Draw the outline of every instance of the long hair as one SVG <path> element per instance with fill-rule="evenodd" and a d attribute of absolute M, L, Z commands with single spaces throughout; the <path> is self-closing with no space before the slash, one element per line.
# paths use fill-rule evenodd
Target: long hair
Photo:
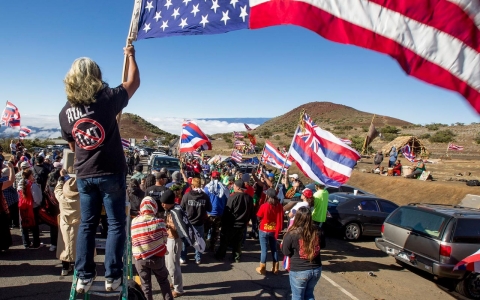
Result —
<path fill-rule="evenodd" d="M 88 105 L 97 101 L 94 97 L 102 88 L 104 84 L 101 71 L 99 67 L 91 58 L 82 57 L 75 60 L 64 78 L 65 90 L 67 95 L 67 99 L 72 106 Z"/>
<path fill-rule="evenodd" d="M 24 182 L 23 187 L 23 193 L 25 194 L 27 190 L 27 181 L 33 173 L 34 172 L 30 169 L 28 169 L 22 172 L 22 177 Z"/>
<path fill-rule="evenodd" d="M 291 227 L 287 231 L 287 233 L 294 232 L 299 234 L 301 240 L 303 240 L 304 251 L 310 261 L 312 261 L 315 257 L 315 247 L 319 246 L 319 240 L 317 234 L 317 228 L 313 224 L 311 215 L 311 211 L 306 207 L 301 207 L 296 211 L 294 222 Z"/>

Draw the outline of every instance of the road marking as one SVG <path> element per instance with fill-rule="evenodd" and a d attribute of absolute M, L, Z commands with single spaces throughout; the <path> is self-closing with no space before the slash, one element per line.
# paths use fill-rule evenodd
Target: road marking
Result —
<path fill-rule="evenodd" d="M 331 279 L 326 275 L 322 272 L 321 278 L 322 277 L 324 278 L 334 286 L 336 287 L 345 294 L 349 297 L 354 300 L 360 300 L 354 296 L 349 292 L 343 288 L 334 281 Z"/>

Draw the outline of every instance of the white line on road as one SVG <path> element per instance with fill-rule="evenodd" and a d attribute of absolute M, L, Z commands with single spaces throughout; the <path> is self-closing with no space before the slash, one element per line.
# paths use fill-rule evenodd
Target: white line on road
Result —
<path fill-rule="evenodd" d="M 322 272 L 321 278 L 322 277 L 324 278 L 334 286 L 338 288 L 341 291 L 352 299 L 355 300 L 360 300 L 354 296 L 349 292 L 343 288 L 334 281 L 327 276 Z"/>

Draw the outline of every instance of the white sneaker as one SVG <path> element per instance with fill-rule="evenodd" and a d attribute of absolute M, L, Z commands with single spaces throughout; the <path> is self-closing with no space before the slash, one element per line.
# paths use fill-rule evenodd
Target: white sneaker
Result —
<path fill-rule="evenodd" d="M 51 245 L 49 249 L 50 252 L 54 252 L 55 251 L 57 247 L 55 245 Z"/>
<path fill-rule="evenodd" d="M 184 260 L 180 258 L 180 263 L 182 264 L 186 264 L 186 260 Z"/>
<path fill-rule="evenodd" d="M 85 279 L 83 280 L 79 278 L 77 280 L 77 284 L 76 289 L 77 293 L 87 293 L 93 283 L 95 279 L 96 278 Z"/>
<path fill-rule="evenodd" d="M 113 291 L 117 289 L 121 284 L 122 282 L 122 278 L 117 278 L 119 279 L 107 279 L 105 282 L 105 290 L 108 291 Z"/>

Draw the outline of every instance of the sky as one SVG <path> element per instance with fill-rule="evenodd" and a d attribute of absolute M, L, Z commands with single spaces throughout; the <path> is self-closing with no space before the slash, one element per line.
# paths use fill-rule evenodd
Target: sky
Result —
<path fill-rule="evenodd" d="M 460 95 L 428 84 L 406 75 L 393 59 L 382 54 L 352 46 L 333 43 L 308 30 L 293 26 L 279 26 L 255 30 L 242 30 L 224 34 L 205 36 L 185 36 L 143 40 L 134 43 L 141 76 L 141 86 L 124 111 L 137 114 L 168 131 L 175 132 L 177 124 L 186 118 L 276 117 L 302 104 L 317 101 L 326 101 L 346 105 L 362 111 L 390 116 L 418 124 L 438 123 L 479 122 L 480 118 Z M 0 102 L 9 100 L 17 106 L 24 117 L 22 125 L 50 128 L 45 124 L 57 124 L 56 119 L 66 100 L 62 79 L 75 59 L 84 56 L 90 57 L 100 65 L 105 81 L 115 87 L 122 81 L 123 51 L 132 13 L 133 0 L 88 0 L 78 1 L 50 0 L 24 2 L 0 1 L 1 50 L 0 61 Z M 241 124 L 211 123 L 217 121 L 205 121 L 206 133 L 240 130 Z M 173 4 L 180 4 L 181 0 L 173 0 Z"/>

